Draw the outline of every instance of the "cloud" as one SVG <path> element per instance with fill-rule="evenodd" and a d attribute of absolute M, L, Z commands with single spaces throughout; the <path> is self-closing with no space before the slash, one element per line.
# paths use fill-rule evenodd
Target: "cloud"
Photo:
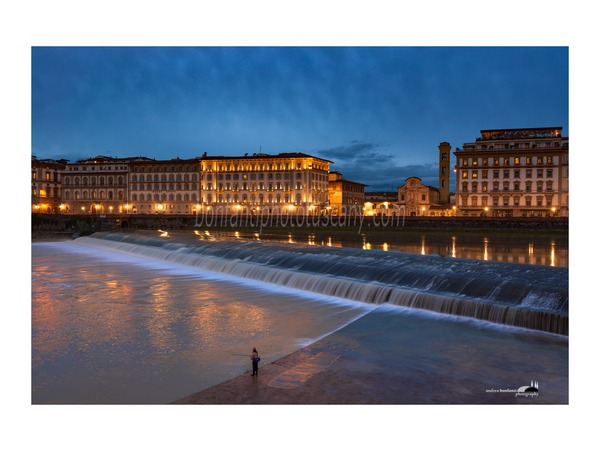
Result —
<path fill-rule="evenodd" d="M 366 191 L 393 191 L 404 184 L 407 178 L 415 176 L 421 178 L 424 184 L 434 187 L 438 187 L 438 167 L 436 163 L 428 164 L 396 165 L 387 163 L 384 161 L 373 160 L 368 162 L 363 161 L 359 162 L 348 162 L 335 167 L 336 170 L 342 173 L 345 179 L 365 184 L 367 185 Z"/>
<path fill-rule="evenodd" d="M 402 164 L 402 159 L 397 152 L 392 151 L 384 144 L 359 140 L 353 140 L 346 144 L 315 151 L 315 155 L 331 160 L 334 164 L 330 170 L 342 173 L 345 179 L 365 184 L 367 191 L 393 191 L 404 184 L 407 178 L 415 176 L 421 178 L 424 184 L 437 187 L 439 182 L 438 175 L 438 167 L 436 159 L 432 163 L 413 164 Z"/>
<path fill-rule="evenodd" d="M 388 160 L 394 157 L 393 156 L 376 150 L 384 146 L 380 144 L 365 142 L 354 140 L 348 144 L 327 149 L 317 150 L 315 152 L 325 158 L 332 159 L 349 161 L 352 160 L 359 160 L 367 158 L 375 158 L 379 160 L 383 159 Z"/>

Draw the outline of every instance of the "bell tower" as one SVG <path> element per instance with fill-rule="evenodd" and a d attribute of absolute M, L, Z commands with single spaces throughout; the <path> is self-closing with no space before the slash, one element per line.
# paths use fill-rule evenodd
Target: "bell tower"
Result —
<path fill-rule="evenodd" d="M 439 144 L 439 187 L 440 199 L 439 197 L 440 204 L 450 204 L 450 165 L 451 145 L 447 142 L 443 142 Z"/>

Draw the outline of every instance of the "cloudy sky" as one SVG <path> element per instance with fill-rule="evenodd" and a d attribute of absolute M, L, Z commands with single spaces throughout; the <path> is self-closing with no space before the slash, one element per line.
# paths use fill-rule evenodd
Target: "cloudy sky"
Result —
<path fill-rule="evenodd" d="M 481 129 L 562 126 L 564 135 L 568 135 L 569 71 L 568 47 L 46 47 L 31 48 L 32 154 L 40 158 L 76 160 L 101 155 L 120 157 L 141 155 L 161 159 L 196 157 L 206 152 L 210 155 L 240 156 L 246 153 L 303 152 L 333 161 L 332 170 L 340 171 L 348 179 L 365 183 L 370 191 L 397 189 L 408 176 L 418 176 L 428 185 L 437 187 L 437 148 L 440 142 L 449 141 L 453 148 L 475 140 Z"/>

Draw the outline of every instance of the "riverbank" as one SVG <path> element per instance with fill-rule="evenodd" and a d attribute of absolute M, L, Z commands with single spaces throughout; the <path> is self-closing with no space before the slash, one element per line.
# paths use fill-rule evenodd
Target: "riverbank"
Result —
<path fill-rule="evenodd" d="M 525 232 L 568 232 L 569 218 L 554 218 L 548 217 L 530 218 L 452 217 L 368 217 L 310 216 L 284 215 L 256 217 L 240 215 L 206 217 L 190 215 L 181 216 L 169 215 L 60 215 L 32 213 L 32 232 L 50 231 L 88 233 L 118 229 L 163 230 L 207 229 L 218 231 L 260 231 L 305 230 L 310 232 L 321 231 L 334 231 L 338 233 L 377 232 L 393 232 L 415 230 L 440 230 L 465 232 L 479 230 L 493 231 L 493 230 Z"/>
<path fill-rule="evenodd" d="M 534 333 L 510 327 L 491 326 L 475 321 L 451 319 L 438 315 L 380 307 L 345 327 L 306 347 L 260 368 L 258 377 L 251 377 L 248 372 L 198 393 L 176 400 L 173 404 L 310 404 L 314 405 L 337 404 L 386 404 L 403 405 L 426 404 L 568 404 L 568 338 L 541 333 Z M 533 379 L 538 383 L 538 390 L 528 389 Z"/>

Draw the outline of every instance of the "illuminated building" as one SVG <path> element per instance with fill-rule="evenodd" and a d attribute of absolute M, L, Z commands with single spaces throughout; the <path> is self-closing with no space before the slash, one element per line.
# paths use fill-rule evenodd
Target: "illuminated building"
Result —
<path fill-rule="evenodd" d="M 201 159 L 201 199 L 203 211 L 218 214 L 238 213 L 243 214 L 295 213 L 306 214 L 317 214 L 328 206 L 328 177 L 330 161 L 300 153 L 282 153 L 275 155 L 260 153 L 238 157 L 209 156 L 205 153 Z"/>
<path fill-rule="evenodd" d="M 399 211 L 407 216 L 425 216 L 430 215 L 430 208 L 434 205 L 439 205 L 440 193 L 438 189 L 423 184 L 421 179 L 417 177 L 410 177 L 405 180 L 405 184 L 398 189 L 398 207 Z"/>
<path fill-rule="evenodd" d="M 522 217 L 568 216 L 568 137 L 562 137 L 562 127 L 551 128 L 526 128 L 483 130 L 475 142 L 464 144 L 462 149 L 456 149 L 456 203 L 458 215 L 468 216 Z"/>
<path fill-rule="evenodd" d="M 367 185 L 344 179 L 343 175 L 339 172 L 329 172 L 329 185 L 328 192 L 330 212 L 334 215 L 362 215 L 365 198 L 364 188 Z"/>
<path fill-rule="evenodd" d="M 364 215 L 367 216 L 393 216 L 398 214 L 397 201 L 397 191 L 394 192 L 382 191 L 376 192 L 365 192 Z"/>
<path fill-rule="evenodd" d="M 61 211 L 62 204 L 61 203 L 61 173 L 64 168 L 67 161 L 63 160 L 56 161 L 47 159 L 39 160 L 33 155 L 31 160 L 32 206 L 32 212 L 41 213 L 57 213 Z"/>
<path fill-rule="evenodd" d="M 124 212 L 124 208 L 127 202 L 127 175 L 130 158 L 115 158 L 104 156 L 97 157 L 77 161 L 66 165 L 62 173 L 62 199 L 64 207 L 64 213 L 71 214 L 98 214 L 102 215 L 120 212 Z"/>

